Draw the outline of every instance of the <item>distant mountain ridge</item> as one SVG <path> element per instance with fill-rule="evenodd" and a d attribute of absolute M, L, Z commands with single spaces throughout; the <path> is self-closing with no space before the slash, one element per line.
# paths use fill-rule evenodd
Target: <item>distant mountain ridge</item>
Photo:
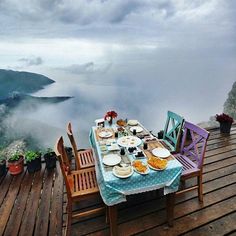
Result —
<path fill-rule="evenodd" d="M 23 102 L 27 103 L 28 107 L 32 106 L 34 109 L 37 104 L 48 103 L 52 104 L 53 103 L 58 103 L 66 100 L 72 98 L 68 96 L 44 97 L 37 97 L 29 95 L 16 93 L 17 94 L 14 94 L 10 97 L 4 99 L 0 99 L 0 105 L 4 104 L 6 106 L 9 108 L 13 108 L 18 106 L 19 104 Z"/>
<path fill-rule="evenodd" d="M 12 93 L 17 92 L 21 93 L 26 94 L 32 93 L 44 88 L 44 86 L 54 83 L 55 81 L 43 75 L 35 73 L 19 71 L 0 69 L 0 99 L 3 99 L 8 97 L 12 95 Z"/>

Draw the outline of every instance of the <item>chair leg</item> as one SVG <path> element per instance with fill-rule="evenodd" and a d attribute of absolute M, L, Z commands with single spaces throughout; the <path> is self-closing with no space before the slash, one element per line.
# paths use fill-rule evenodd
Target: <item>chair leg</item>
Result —
<path fill-rule="evenodd" d="M 203 202 L 203 193 L 202 178 L 202 174 L 201 174 L 197 177 L 198 185 L 198 197 L 200 202 Z"/>
<path fill-rule="evenodd" d="M 68 213 L 67 217 L 66 230 L 66 236 L 70 236 L 71 231 L 72 215 L 72 203 L 70 199 L 68 199 L 67 208 L 67 215 Z"/>

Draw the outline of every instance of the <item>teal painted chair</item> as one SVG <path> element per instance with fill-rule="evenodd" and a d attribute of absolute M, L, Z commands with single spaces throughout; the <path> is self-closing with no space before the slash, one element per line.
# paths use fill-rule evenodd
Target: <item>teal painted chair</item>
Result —
<path fill-rule="evenodd" d="M 174 152 L 178 152 L 181 135 L 182 131 L 182 127 L 184 122 L 184 118 L 181 116 L 173 112 L 169 111 L 167 113 L 167 120 L 165 126 L 163 135 L 163 139 L 160 140 L 161 142 L 164 146 L 166 148 L 171 152 L 174 153 Z"/>

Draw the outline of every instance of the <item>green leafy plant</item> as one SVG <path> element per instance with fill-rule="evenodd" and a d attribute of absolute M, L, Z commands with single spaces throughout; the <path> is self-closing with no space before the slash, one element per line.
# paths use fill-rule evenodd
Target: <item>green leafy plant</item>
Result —
<path fill-rule="evenodd" d="M 22 155 L 18 153 L 13 154 L 11 157 L 10 157 L 8 161 L 11 162 L 17 161 L 21 159 L 19 158 L 22 158 Z"/>
<path fill-rule="evenodd" d="M 29 152 L 28 150 L 25 154 L 26 162 L 30 162 L 38 158 L 40 158 L 41 154 L 41 152 L 29 150 Z"/>

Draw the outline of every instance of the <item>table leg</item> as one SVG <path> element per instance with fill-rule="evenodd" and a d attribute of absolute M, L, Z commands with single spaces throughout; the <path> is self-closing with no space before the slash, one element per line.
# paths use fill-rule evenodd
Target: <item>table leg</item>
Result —
<path fill-rule="evenodd" d="M 116 205 L 114 206 L 109 206 L 109 212 L 110 228 L 110 235 L 112 236 L 116 236 L 118 235 L 117 222 L 117 209 Z"/>
<path fill-rule="evenodd" d="M 171 194 L 167 194 L 166 197 L 166 201 L 167 217 L 167 221 L 169 226 L 171 227 L 173 226 L 174 214 L 175 197 L 175 193 L 169 193 Z"/>

